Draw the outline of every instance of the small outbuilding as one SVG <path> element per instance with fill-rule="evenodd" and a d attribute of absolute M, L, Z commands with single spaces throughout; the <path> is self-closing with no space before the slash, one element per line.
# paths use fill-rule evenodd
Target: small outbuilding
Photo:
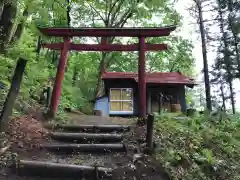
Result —
<path fill-rule="evenodd" d="M 125 115 L 132 116 L 138 116 L 140 111 L 137 104 L 139 103 L 138 80 L 138 74 L 131 72 L 104 72 L 101 77 L 104 82 L 104 94 L 100 97 L 95 100 L 95 105 L 94 110 L 101 110 L 104 116 L 121 116 Z M 185 87 L 193 88 L 195 84 L 194 80 L 190 77 L 186 76 L 179 72 L 155 72 L 153 73 L 146 73 L 146 95 L 147 101 L 146 105 L 148 114 L 156 112 L 160 112 L 161 110 L 174 111 L 174 112 L 179 111 L 186 112 L 186 104 Z"/>

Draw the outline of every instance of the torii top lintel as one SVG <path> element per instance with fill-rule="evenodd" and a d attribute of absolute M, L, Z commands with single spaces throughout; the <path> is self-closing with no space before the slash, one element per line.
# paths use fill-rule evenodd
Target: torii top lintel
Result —
<path fill-rule="evenodd" d="M 148 37 L 152 37 L 169 36 L 171 32 L 175 30 L 177 26 L 165 26 L 167 27 L 151 28 L 101 28 L 89 28 L 85 27 L 79 28 L 68 28 L 48 27 L 38 27 L 41 33 L 47 36 L 52 36 L 65 37 L 69 36 L 70 37 L 76 36 L 101 37 L 109 37 L 113 36 L 126 37 L 141 37 L 139 36 Z"/>

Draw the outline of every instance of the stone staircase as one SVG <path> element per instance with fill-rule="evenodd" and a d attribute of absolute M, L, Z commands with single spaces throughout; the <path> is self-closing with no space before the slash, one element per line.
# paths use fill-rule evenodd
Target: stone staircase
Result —
<path fill-rule="evenodd" d="M 98 179 L 96 180 L 105 179 L 112 179 L 112 174 L 117 165 L 113 157 L 120 154 L 125 157 L 127 149 L 123 141 L 125 137 L 124 133 L 130 131 L 130 126 L 126 125 L 105 124 L 103 125 L 75 124 L 66 124 L 53 127 L 49 126 L 47 127 L 52 129 L 50 133 L 51 140 L 46 144 L 42 144 L 41 151 L 45 151 L 48 156 L 40 157 L 36 154 L 36 158 L 26 159 L 22 158 L 17 160 L 16 173 L 18 176 L 42 178 L 43 177 L 47 178 L 80 179 Z"/>

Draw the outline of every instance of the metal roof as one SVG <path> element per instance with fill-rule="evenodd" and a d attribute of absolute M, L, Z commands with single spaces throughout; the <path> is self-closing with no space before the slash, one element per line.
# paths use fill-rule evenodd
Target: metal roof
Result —
<path fill-rule="evenodd" d="M 154 72 L 152 73 L 146 73 L 146 83 L 166 84 L 181 84 L 190 85 L 194 85 L 196 84 L 193 78 L 186 76 L 179 72 Z M 108 79 L 132 79 L 138 82 L 138 75 L 137 73 L 129 72 L 104 72 L 101 77 L 103 80 Z"/>
<path fill-rule="evenodd" d="M 69 27 L 38 27 L 39 31 L 43 34 L 47 36 L 57 36 L 61 37 L 68 36 L 82 36 L 103 37 L 119 36 L 124 37 L 137 37 L 141 36 L 148 37 L 152 37 L 167 36 L 173 31 L 176 29 L 176 26 L 167 26 L 163 27 L 153 27 L 145 28 L 141 27 L 125 28 L 97 28 L 81 27 L 77 28 Z"/>

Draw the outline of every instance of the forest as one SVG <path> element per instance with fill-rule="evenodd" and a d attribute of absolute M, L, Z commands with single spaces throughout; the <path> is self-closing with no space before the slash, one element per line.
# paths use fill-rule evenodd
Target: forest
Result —
<path fill-rule="evenodd" d="M 25 58 L 27 62 L 20 91 L 14 107 L 13 116 L 21 116 L 28 108 L 34 108 L 36 104 L 46 105 L 42 102 L 45 89 L 53 85 L 59 58 L 61 52 L 40 47 L 42 43 L 60 42 L 62 39 L 45 37 L 39 32 L 37 27 L 114 27 L 118 28 L 127 27 L 161 27 L 171 25 L 177 25 L 177 30 L 168 37 L 154 38 L 148 38 L 147 43 L 167 43 L 171 48 L 167 51 L 146 53 L 146 72 L 174 72 L 179 71 L 186 75 L 196 78 L 200 76 L 196 72 L 196 60 L 192 52 L 195 45 L 188 38 L 180 36 L 178 32 L 185 28 L 183 24 L 183 17 L 175 7 L 177 0 L 72 0 L 0 0 L 0 24 L 1 28 L 0 41 L 0 104 L 2 108 L 10 87 L 13 74 L 18 58 Z M 157 138 L 163 146 L 157 147 L 156 157 L 173 179 L 229 179 L 236 180 L 240 178 L 239 160 L 240 156 L 240 120 L 238 110 L 236 106 L 236 88 L 234 82 L 240 80 L 240 2 L 236 0 L 189 0 L 188 13 L 194 19 L 202 51 L 198 53 L 202 58 L 203 68 L 201 72 L 203 76 L 200 87 L 187 91 L 187 103 L 195 108 L 196 98 L 201 96 L 203 100 L 201 104 L 206 110 L 206 115 L 194 117 L 186 122 L 177 122 L 168 114 L 158 115 L 156 123 Z M 138 52 L 114 52 L 110 53 L 94 52 L 78 52 L 72 51 L 69 55 L 63 83 L 60 104 L 58 111 L 60 117 L 66 108 L 76 109 L 85 114 L 91 114 L 93 107 L 92 101 L 96 98 L 102 89 L 101 75 L 104 70 L 120 72 L 138 72 Z M 108 43 L 137 43 L 137 38 L 116 38 L 107 38 Z M 72 42 L 80 43 L 100 43 L 100 38 L 82 38 L 73 38 Z M 208 58 L 208 53 L 214 50 L 217 54 L 213 64 L 209 65 Z M 214 110 L 218 114 L 212 118 L 207 112 Z M 212 26 L 218 26 L 218 33 L 211 31 Z M 205 17 L 208 13 L 212 14 L 210 19 Z M 175 141 L 168 140 L 175 137 Z M 231 108 L 226 107 L 229 103 Z M 182 141 L 187 141 L 183 145 Z"/>
<path fill-rule="evenodd" d="M 70 26 L 77 27 L 123 27 L 127 25 L 135 26 L 150 26 L 155 27 L 180 23 L 180 16 L 174 9 L 174 4 L 169 2 L 148 2 L 142 7 L 137 7 L 138 1 L 129 1 L 112 2 L 90 1 L 86 2 L 78 1 L 67 2 L 63 1 L 24 1 L 10 6 L 17 12 L 11 11 L 13 19 L 4 20 L 4 22 L 8 21 L 6 30 L 10 37 L 3 40 L 4 47 L 2 51 L 1 79 L 3 83 L 9 86 L 10 84 L 12 68 L 15 66 L 16 60 L 20 55 L 28 60 L 27 67 L 21 90 L 21 94 L 20 98 L 25 101 L 38 100 L 44 87 L 51 83 L 55 75 L 60 51 L 52 51 L 39 47 L 40 42 L 56 42 L 60 40 L 56 39 L 50 39 L 42 36 L 37 30 L 36 26 L 47 26 L 66 27 Z M 137 67 L 138 53 L 125 53 L 115 52 L 110 54 L 77 52 L 72 51 L 70 54 L 65 75 L 60 110 L 67 106 L 80 109 L 86 113 L 91 110 L 91 104 L 88 103 L 95 98 L 101 86 L 100 74 L 104 67 L 109 71 L 127 71 L 137 72 Z M 173 36 L 166 38 L 158 38 L 148 39 L 154 43 L 165 42 L 171 45 L 171 52 L 167 52 L 151 53 L 147 54 L 148 64 L 148 71 L 180 71 L 189 75 L 193 74 L 192 69 L 194 63 L 194 59 L 191 54 L 192 46 L 191 42 L 179 36 Z M 76 38 L 74 41 L 79 42 L 98 42 L 99 39 Z M 151 20 L 156 16 L 160 17 L 163 21 L 158 24 Z M 134 43 L 138 39 L 123 39 L 129 43 Z M 122 40 L 118 38 L 110 40 L 118 42 Z M 181 63 L 178 59 L 182 58 Z M 2 19 L 4 18 L 4 14 L 2 14 Z M 78 4 L 85 4 L 80 6 Z"/>

